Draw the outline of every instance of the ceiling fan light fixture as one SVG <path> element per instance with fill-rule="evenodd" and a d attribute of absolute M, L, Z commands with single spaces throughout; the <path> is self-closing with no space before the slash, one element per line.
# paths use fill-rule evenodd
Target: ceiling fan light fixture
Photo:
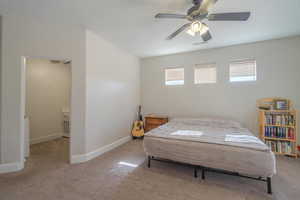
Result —
<path fill-rule="evenodd" d="M 201 30 L 203 29 L 203 26 L 201 22 L 200 21 L 196 21 L 192 23 L 189 28 L 186 32 L 187 33 L 192 36 L 197 36 L 195 35 L 201 34 Z"/>
<path fill-rule="evenodd" d="M 200 32 L 202 28 L 202 23 L 199 21 L 194 21 L 191 25 L 191 31 L 193 31 L 195 33 Z"/>
<path fill-rule="evenodd" d="M 204 25 L 202 25 L 202 27 L 200 31 L 200 35 L 202 35 L 206 33 L 208 30 L 209 32 L 209 30 L 208 26 Z"/>
<path fill-rule="evenodd" d="M 187 33 L 192 36 L 195 36 L 197 34 L 195 33 L 189 28 L 186 32 Z"/>

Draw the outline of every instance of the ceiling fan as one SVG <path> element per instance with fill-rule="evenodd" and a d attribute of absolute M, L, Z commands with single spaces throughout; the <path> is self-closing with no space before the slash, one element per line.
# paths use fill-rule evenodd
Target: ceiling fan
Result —
<path fill-rule="evenodd" d="M 250 15 L 250 12 L 244 12 L 222 13 L 216 13 L 210 14 L 209 11 L 212 6 L 218 1 L 216 0 L 193 0 L 194 7 L 189 8 L 186 15 L 182 14 L 178 14 L 160 13 L 155 16 L 155 18 L 176 19 L 185 19 L 189 21 L 189 23 L 187 23 L 182 26 L 177 30 L 165 39 L 170 40 L 177 36 L 180 33 L 187 30 L 187 34 L 188 33 L 193 36 L 197 35 L 201 36 L 204 42 L 209 41 L 212 37 L 210 33 L 209 28 L 202 20 L 206 19 L 209 21 L 247 21 Z"/>

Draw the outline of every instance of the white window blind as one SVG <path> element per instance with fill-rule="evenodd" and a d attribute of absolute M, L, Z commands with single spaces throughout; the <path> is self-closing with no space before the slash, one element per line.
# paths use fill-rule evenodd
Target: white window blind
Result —
<path fill-rule="evenodd" d="M 216 65 L 214 64 L 203 64 L 199 65 L 196 65 L 195 69 L 194 70 L 194 83 L 197 84 L 214 83 L 216 83 Z"/>
<path fill-rule="evenodd" d="M 239 61 L 230 63 L 230 82 L 234 82 L 251 81 L 256 81 L 256 61 L 254 60 L 246 60 L 244 61 Z"/>
<path fill-rule="evenodd" d="M 184 85 L 184 68 L 168 68 L 170 69 L 165 69 L 165 84 L 168 85 Z"/>

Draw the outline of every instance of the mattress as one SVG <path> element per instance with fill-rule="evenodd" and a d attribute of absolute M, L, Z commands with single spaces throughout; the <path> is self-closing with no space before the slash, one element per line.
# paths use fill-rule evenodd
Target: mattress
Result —
<path fill-rule="evenodd" d="M 164 125 L 152 130 L 144 135 L 144 149 L 147 155 L 156 157 L 185 163 L 213 168 L 226 170 L 252 176 L 272 177 L 276 172 L 276 168 L 275 157 L 273 153 L 266 145 L 251 133 L 248 129 L 244 128 L 238 123 L 234 121 L 219 119 L 204 118 L 192 119 L 179 119 L 177 118 Z M 251 138 L 249 141 L 237 141 L 227 140 L 228 136 L 233 136 Z"/>

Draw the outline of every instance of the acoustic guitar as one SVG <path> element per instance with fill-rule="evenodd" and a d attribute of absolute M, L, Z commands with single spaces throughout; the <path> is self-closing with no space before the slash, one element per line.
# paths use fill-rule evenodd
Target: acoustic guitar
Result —
<path fill-rule="evenodd" d="M 134 121 L 132 131 L 132 135 L 133 139 L 139 138 L 143 138 L 144 134 L 144 126 L 143 119 L 141 113 L 141 106 L 139 106 L 138 113 L 137 112 L 138 118 L 138 120 Z"/>

